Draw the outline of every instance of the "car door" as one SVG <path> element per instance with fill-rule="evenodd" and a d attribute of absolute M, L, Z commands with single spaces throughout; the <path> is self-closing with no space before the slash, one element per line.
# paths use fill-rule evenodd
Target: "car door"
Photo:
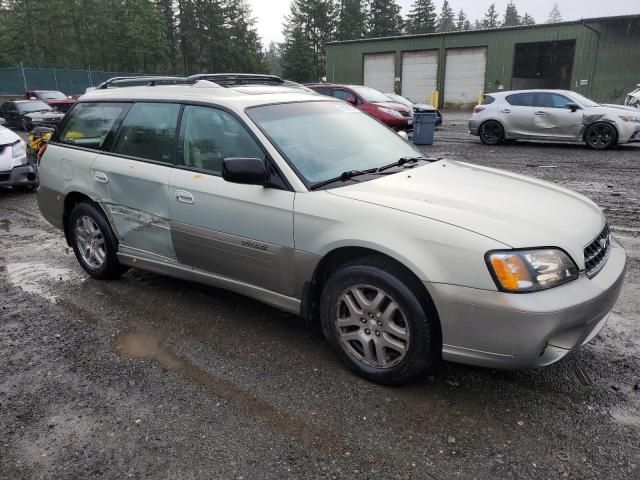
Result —
<path fill-rule="evenodd" d="M 188 104 L 184 109 L 179 140 L 180 164 L 172 171 L 169 189 L 170 197 L 171 231 L 174 248 L 179 262 L 217 275 L 287 295 L 293 295 L 293 216 L 294 192 L 284 189 L 225 182 L 221 176 L 223 160 L 231 157 L 258 158 L 270 162 L 266 154 L 257 141 L 240 119 L 223 109 Z"/>
<path fill-rule="evenodd" d="M 99 154 L 92 166 L 90 176 L 96 193 L 103 207 L 108 213 L 122 252 L 152 258 L 159 257 L 163 260 L 175 260 L 169 227 L 168 184 L 176 153 L 177 126 L 181 105 L 176 103 L 137 102 L 130 106 L 109 151 Z"/>
<path fill-rule="evenodd" d="M 534 127 L 537 134 L 544 137 L 563 138 L 577 138 L 582 128 L 583 120 L 583 109 L 578 109 L 573 111 L 566 106 L 576 102 L 561 94 L 549 92 L 539 92 L 535 94 L 534 107 Z"/>
<path fill-rule="evenodd" d="M 507 96 L 498 107 L 498 111 L 509 137 L 525 137 L 533 135 L 533 122 L 534 110 L 533 105 L 534 97 L 534 93 L 519 93 Z"/>

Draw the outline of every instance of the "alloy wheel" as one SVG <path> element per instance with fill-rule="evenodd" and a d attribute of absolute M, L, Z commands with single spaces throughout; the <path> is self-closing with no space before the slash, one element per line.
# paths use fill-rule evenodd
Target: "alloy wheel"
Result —
<path fill-rule="evenodd" d="M 77 247 L 84 262 L 91 268 L 96 269 L 102 267 L 106 259 L 106 248 L 104 236 L 97 224 L 92 218 L 86 215 L 82 215 L 77 220 L 75 226 L 75 238 Z"/>
<path fill-rule="evenodd" d="M 503 130 L 501 125 L 497 122 L 491 121 L 486 123 L 482 125 L 482 130 L 481 134 L 485 143 L 489 144 L 494 145 L 498 143 L 502 140 L 503 136 Z"/>
<path fill-rule="evenodd" d="M 613 140 L 614 136 L 612 129 L 609 125 L 599 124 L 600 125 L 595 125 L 589 129 L 587 136 L 587 141 L 589 144 L 591 146 L 598 149 L 602 149 L 606 148 L 610 145 Z"/>
<path fill-rule="evenodd" d="M 390 368 L 398 364 L 406 357 L 409 347 L 410 334 L 409 325 L 404 313 L 398 303 L 386 292 L 376 287 L 369 285 L 357 285 L 345 290 L 339 298 L 336 307 L 336 319 L 335 324 L 340 341 L 357 360 L 371 367 L 378 368 Z"/>

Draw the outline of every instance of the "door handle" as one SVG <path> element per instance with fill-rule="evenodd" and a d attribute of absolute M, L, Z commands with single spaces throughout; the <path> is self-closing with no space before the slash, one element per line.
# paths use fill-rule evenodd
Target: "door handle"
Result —
<path fill-rule="evenodd" d="M 175 193 L 176 200 L 182 203 L 190 204 L 194 204 L 195 202 L 193 195 L 189 192 L 182 190 L 176 190 Z"/>
<path fill-rule="evenodd" d="M 500 112 L 503 113 L 511 113 L 511 110 L 509 109 L 504 109 Z"/>
<path fill-rule="evenodd" d="M 109 180 L 106 174 L 102 172 L 96 172 L 94 178 L 97 182 L 106 184 L 110 181 Z"/>
<path fill-rule="evenodd" d="M 539 116 L 544 116 L 545 114 L 545 112 L 539 111 L 534 113 L 536 114 L 534 115 Z"/>

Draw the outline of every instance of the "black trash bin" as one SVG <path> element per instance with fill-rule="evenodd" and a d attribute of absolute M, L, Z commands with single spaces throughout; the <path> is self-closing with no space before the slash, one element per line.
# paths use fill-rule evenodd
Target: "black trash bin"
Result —
<path fill-rule="evenodd" d="M 413 143 L 419 145 L 432 145 L 433 143 L 435 126 L 437 118 L 436 113 L 427 112 L 429 113 L 414 113 L 413 136 Z"/>

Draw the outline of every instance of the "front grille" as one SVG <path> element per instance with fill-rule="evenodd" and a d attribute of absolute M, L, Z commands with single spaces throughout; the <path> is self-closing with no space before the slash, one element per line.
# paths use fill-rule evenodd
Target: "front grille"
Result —
<path fill-rule="evenodd" d="M 585 266 L 585 271 L 588 278 L 592 278 L 599 273 L 606 263 L 611 249 L 611 234 L 609 226 L 607 224 L 603 230 L 594 241 L 589 244 L 584 250 Z"/>
<path fill-rule="evenodd" d="M 9 180 L 10 178 L 10 172 L 4 173 L 5 172 L 0 172 L 0 182 L 5 182 Z"/>

